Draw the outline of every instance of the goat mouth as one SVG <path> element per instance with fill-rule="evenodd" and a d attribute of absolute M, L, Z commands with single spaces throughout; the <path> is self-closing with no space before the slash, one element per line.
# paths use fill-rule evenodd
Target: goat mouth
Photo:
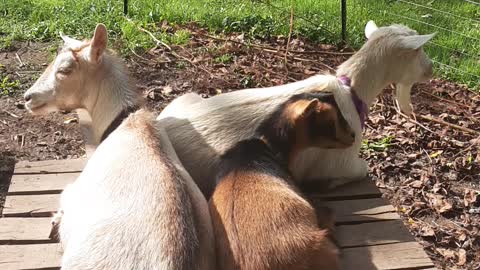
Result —
<path fill-rule="evenodd" d="M 45 103 L 33 106 L 31 101 L 28 102 L 24 104 L 24 105 L 27 110 L 31 113 L 33 114 L 37 113 L 47 106 L 47 103 Z"/>

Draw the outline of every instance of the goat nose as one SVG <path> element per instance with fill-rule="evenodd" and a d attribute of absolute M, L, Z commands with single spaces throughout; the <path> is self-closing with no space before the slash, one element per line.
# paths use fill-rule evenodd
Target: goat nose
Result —
<path fill-rule="evenodd" d="M 25 101 L 27 102 L 31 100 L 32 99 L 32 95 L 30 94 L 25 94 L 24 97 Z"/>
<path fill-rule="evenodd" d="M 355 133 L 353 132 L 351 132 L 350 135 L 352 139 L 355 139 Z"/>

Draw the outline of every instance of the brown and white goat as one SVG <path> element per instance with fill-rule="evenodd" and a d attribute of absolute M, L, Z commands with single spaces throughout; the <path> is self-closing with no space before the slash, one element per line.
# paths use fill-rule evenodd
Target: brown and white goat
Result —
<path fill-rule="evenodd" d="M 217 176 L 218 184 L 212 197 L 209 202 L 216 240 L 217 264 L 220 269 L 228 270 L 233 269 L 256 270 L 325 269 L 339 269 L 338 250 L 329 239 L 329 229 L 320 229 L 318 225 L 329 221 L 318 220 L 314 208 L 299 192 L 295 187 L 287 167 L 291 168 L 291 161 L 303 150 L 309 147 L 332 148 L 343 148 L 351 146 L 355 140 L 353 132 L 341 114 L 331 93 L 296 95 L 275 109 L 274 113 L 260 125 L 255 138 L 239 141 L 220 158 L 220 170 Z"/>
<path fill-rule="evenodd" d="M 64 248 L 62 269 L 215 269 L 214 236 L 207 201 L 179 160 L 165 132 L 151 116 L 144 112 L 136 112 L 140 103 L 138 95 L 129 82 L 129 78 L 121 61 L 112 54 L 106 51 L 107 31 L 104 25 L 98 24 L 91 41 L 78 41 L 62 35 L 65 45 L 52 63 L 32 87 L 25 94 L 26 106 L 34 115 L 59 110 L 70 110 L 85 108 L 90 113 L 95 137 L 98 142 L 104 140 L 92 156 L 79 178 L 65 189 L 61 197 L 61 213 L 55 217 L 60 223 L 60 238 Z"/>
<path fill-rule="evenodd" d="M 241 140 L 251 137 L 261 122 L 272 114 L 274 109 L 295 94 L 323 91 L 328 91 L 333 93 L 343 115 L 355 132 L 356 141 L 352 146 L 345 149 L 331 149 L 309 148 L 298 155 L 292 167 L 292 173 L 296 181 L 328 180 L 331 188 L 351 181 L 364 179 L 368 171 L 366 162 L 359 155 L 362 139 L 363 122 L 368 113 L 368 108 L 383 89 L 391 83 L 396 83 L 397 98 L 403 111 L 407 113 L 411 113 L 410 100 L 410 89 L 415 82 L 424 81 L 432 76 L 432 63 L 423 50 L 423 45 L 434 35 L 419 35 L 413 30 L 405 26 L 397 25 L 379 28 L 371 21 L 366 25 L 365 32 L 368 39 L 360 50 L 338 68 L 336 76 L 328 75 L 318 75 L 299 82 L 268 88 L 242 90 L 223 94 L 204 100 L 191 94 L 186 98 L 181 97 L 166 108 L 157 119 L 163 122 L 180 159 L 206 196 L 210 195 L 215 185 L 211 180 L 214 176 L 219 162 L 219 155 Z"/>

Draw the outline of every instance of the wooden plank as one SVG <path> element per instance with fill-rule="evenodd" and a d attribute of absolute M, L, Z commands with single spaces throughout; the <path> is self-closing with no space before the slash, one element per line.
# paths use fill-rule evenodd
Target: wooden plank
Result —
<path fill-rule="evenodd" d="M 433 264 L 420 245 L 416 242 L 407 242 L 403 243 L 397 243 L 364 247 L 350 248 L 342 249 L 341 257 L 342 269 L 346 270 L 371 269 L 411 269 L 433 267 Z"/>
<path fill-rule="evenodd" d="M 14 174 L 39 174 L 50 173 L 73 172 L 79 172 L 83 169 L 87 161 L 84 157 L 79 159 L 55 160 L 38 161 L 34 162 L 22 161 L 16 164 Z"/>
<path fill-rule="evenodd" d="M 336 227 L 337 240 L 341 248 L 351 247 L 386 244 L 415 241 L 413 237 L 408 231 L 400 220 L 388 221 L 351 225 L 344 225 Z M 13 240 L 47 240 L 51 229 L 50 218 L 6 218 L 0 219 L 0 241 Z"/>
<path fill-rule="evenodd" d="M 60 244 L 54 243 L 49 243 L 45 244 L 15 245 L 0 245 L 0 266 L 2 270 L 33 269 L 42 269 L 55 268 L 60 267 L 62 251 Z"/>
<path fill-rule="evenodd" d="M 385 200 L 380 198 L 375 199 L 351 200 L 340 201 L 318 202 L 313 204 L 316 206 L 326 206 L 332 208 L 335 214 L 337 223 L 343 224 L 346 223 L 356 223 L 400 219 L 393 206 L 386 204 Z M 7 196 L 4 212 L 4 216 L 50 216 L 47 212 L 56 212 L 59 205 L 60 194 L 43 194 L 39 195 L 21 195 Z"/>
<path fill-rule="evenodd" d="M 358 181 L 344 185 L 326 192 L 321 189 L 315 187 L 310 185 L 308 186 L 302 187 L 302 191 L 306 193 L 308 198 L 317 199 L 322 198 L 326 200 L 338 200 L 368 198 L 380 198 L 382 194 L 379 189 L 372 180 L 368 179 Z"/>
<path fill-rule="evenodd" d="M 0 243 L 7 243 L 10 241 L 14 242 L 21 241 L 50 241 L 49 236 L 51 229 L 51 218 L 45 217 L 47 218 L 0 218 Z"/>
<path fill-rule="evenodd" d="M 384 244 L 413 241 L 413 237 L 408 231 L 399 219 L 394 221 L 388 221 L 351 225 L 341 225 L 336 228 L 337 239 L 341 247 L 349 247 Z M 0 219 L 0 240 L 47 240 L 50 232 L 51 226 L 50 222 L 52 218 L 46 217 L 44 218 L 4 218 Z"/>
<path fill-rule="evenodd" d="M 3 211 L 3 215 L 7 217 L 40 217 L 51 216 L 51 213 L 57 211 L 60 201 L 60 194 L 44 194 L 40 195 L 21 195 L 7 196 L 5 203 L 5 207 Z"/>
<path fill-rule="evenodd" d="M 406 228 L 401 220 L 392 220 L 390 221 L 385 221 L 352 225 L 345 225 L 337 226 L 336 231 L 337 240 L 341 248 L 349 247 L 353 247 L 397 243 L 415 241 L 414 238 Z"/>
<path fill-rule="evenodd" d="M 337 223 L 351 223 L 370 222 L 386 220 L 395 220 L 400 218 L 393 206 L 389 205 L 383 198 L 375 198 L 373 199 L 347 200 L 340 201 L 316 202 L 314 200 L 314 205 L 319 206 L 326 206 L 331 208 L 334 212 Z"/>
<path fill-rule="evenodd" d="M 52 193 L 57 193 L 65 188 L 67 184 L 73 183 L 80 174 L 81 173 L 64 173 L 58 174 L 27 174 L 13 175 L 10 186 L 8 190 L 9 194 L 34 192 L 43 193 L 48 193 L 48 191 L 52 191 Z"/>

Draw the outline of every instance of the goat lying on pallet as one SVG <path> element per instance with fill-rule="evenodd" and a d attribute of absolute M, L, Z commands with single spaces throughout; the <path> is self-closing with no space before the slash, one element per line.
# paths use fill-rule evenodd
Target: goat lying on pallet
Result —
<path fill-rule="evenodd" d="M 61 212 L 55 217 L 60 224 L 60 236 L 64 249 L 62 269 L 215 269 L 214 236 L 207 202 L 187 172 L 182 166 L 165 132 L 147 112 L 132 112 L 138 109 L 138 95 L 129 87 L 128 78 L 120 61 L 105 51 L 107 42 L 107 29 L 101 24 L 96 27 L 93 40 L 80 42 L 64 36 L 65 46 L 54 61 L 26 94 L 27 108 L 34 113 L 43 113 L 59 109 L 70 110 L 85 107 L 92 115 L 95 134 L 99 140 L 104 140 L 96 150 L 78 179 L 64 190 L 61 197 Z"/>
<path fill-rule="evenodd" d="M 217 263 L 221 269 L 304 269 L 339 269 L 338 251 L 328 238 L 328 230 L 318 228 L 318 223 L 324 223 L 323 218 L 318 220 L 313 206 L 299 194 L 286 168 L 292 168 L 292 161 L 303 150 L 308 147 L 331 148 L 345 148 L 351 146 L 355 140 L 353 132 L 339 111 L 332 93 L 297 94 L 277 108 L 271 116 L 261 124 L 256 134 L 256 138 L 240 141 L 220 158 L 220 171 L 217 179 L 219 183 L 209 203 L 215 232 L 216 241 Z"/>
<path fill-rule="evenodd" d="M 304 150 L 293 162 L 292 173 L 296 181 L 325 180 L 329 179 L 331 188 L 350 181 L 362 179 L 367 175 L 367 163 L 358 156 L 362 140 L 362 130 L 369 107 L 381 90 L 391 83 L 396 83 L 396 92 L 399 103 L 404 112 L 410 113 L 410 91 L 413 83 L 426 80 L 432 76 L 432 63 L 421 48 L 434 35 L 419 35 L 408 27 L 397 25 L 379 28 L 371 21 L 366 25 L 365 32 L 368 40 L 360 50 L 338 68 L 337 76 L 325 75 L 318 75 L 305 80 L 285 85 L 261 89 L 251 89 L 222 94 L 205 100 L 194 94 L 179 98 L 166 107 L 157 119 L 162 121 L 180 159 L 207 198 L 216 184 L 212 182 L 219 162 L 219 155 L 241 140 L 251 137 L 258 126 L 265 118 L 271 115 L 274 109 L 295 94 L 320 91 L 328 91 L 333 93 L 343 115 L 355 132 L 356 141 L 353 146 L 346 149 L 324 149 L 312 148 Z"/>

